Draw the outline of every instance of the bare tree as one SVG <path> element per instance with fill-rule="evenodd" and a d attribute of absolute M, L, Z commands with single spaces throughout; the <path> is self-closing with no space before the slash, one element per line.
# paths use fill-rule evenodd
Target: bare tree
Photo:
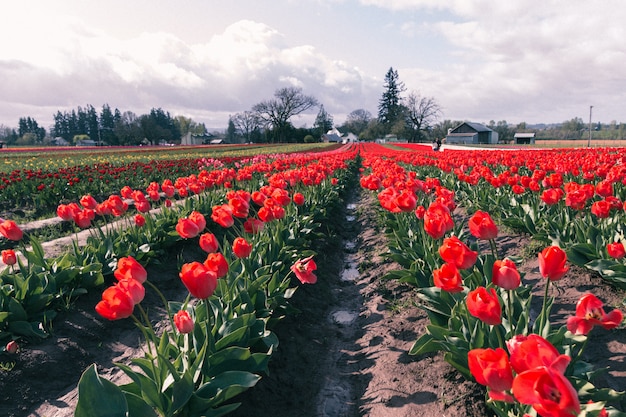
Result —
<path fill-rule="evenodd" d="M 286 87 L 276 91 L 273 99 L 263 101 L 253 106 L 252 110 L 256 112 L 262 120 L 270 124 L 277 134 L 279 142 L 285 142 L 285 134 L 289 125 L 289 119 L 293 116 L 297 115 L 313 107 L 318 105 L 318 101 L 313 97 L 302 94 L 302 89 L 294 87 Z"/>
<path fill-rule="evenodd" d="M 364 109 L 357 109 L 349 113 L 344 124 L 345 128 L 353 133 L 358 136 L 360 136 L 362 132 L 366 130 L 369 124 L 372 119 L 372 114 L 368 111 Z"/>
<path fill-rule="evenodd" d="M 250 111 L 245 111 L 242 113 L 236 113 L 232 118 L 233 123 L 234 123 L 237 130 L 246 138 L 246 142 L 251 142 L 251 133 L 260 127 L 260 120 L 258 114 L 254 112 Z"/>
<path fill-rule="evenodd" d="M 418 92 L 412 91 L 406 99 L 405 103 L 407 114 L 407 123 L 409 131 L 409 142 L 415 142 L 419 141 L 423 138 L 422 131 L 426 130 L 434 124 L 442 114 L 441 108 L 433 97 L 429 97 L 421 96 Z"/>

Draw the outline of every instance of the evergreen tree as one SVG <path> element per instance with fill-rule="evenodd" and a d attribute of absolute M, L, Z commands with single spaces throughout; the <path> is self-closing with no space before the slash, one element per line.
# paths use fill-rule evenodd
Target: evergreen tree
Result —
<path fill-rule="evenodd" d="M 402 114 L 401 95 L 406 89 L 404 85 L 399 79 L 398 72 L 391 67 L 385 75 L 384 89 L 385 89 L 379 103 L 378 116 L 379 123 L 383 126 L 385 133 L 388 133 L 398 120 L 402 118 Z"/>
<path fill-rule="evenodd" d="M 332 129 L 333 125 L 333 120 L 332 116 L 328 114 L 325 110 L 323 105 L 320 105 L 320 109 L 317 115 L 314 123 L 314 127 L 317 131 L 319 138 L 325 133 Z"/>

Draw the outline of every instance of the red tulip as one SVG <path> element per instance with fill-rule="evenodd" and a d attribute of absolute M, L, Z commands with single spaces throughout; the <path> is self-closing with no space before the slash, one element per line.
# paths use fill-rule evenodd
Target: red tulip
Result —
<path fill-rule="evenodd" d="M 205 233 L 200 236 L 199 244 L 203 251 L 209 253 L 213 253 L 217 251 L 219 247 L 219 243 L 216 237 L 213 233 Z"/>
<path fill-rule="evenodd" d="M 626 248 L 625 248 L 623 243 L 621 242 L 615 242 L 613 243 L 607 244 L 607 245 L 606 249 L 609 256 L 615 259 L 621 259 L 625 257 L 626 255 Z"/>
<path fill-rule="evenodd" d="M 194 211 L 189 214 L 188 218 L 196 224 L 199 230 L 199 232 L 202 232 L 206 227 L 206 220 L 204 216 L 204 215 L 197 211 Z"/>
<path fill-rule="evenodd" d="M 245 232 L 251 234 L 256 234 L 263 230 L 266 223 L 258 219 L 254 218 L 251 217 L 245 221 L 243 225 L 244 229 Z"/>
<path fill-rule="evenodd" d="M 569 267 L 565 265 L 567 260 L 567 255 L 562 249 L 556 246 L 551 246 L 546 248 L 538 255 L 539 261 L 539 268 L 542 276 L 551 280 L 552 281 L 556 281 L 561 279 L 569 269 Z"/>
<path fill-rule="evenodd" d="M 229 266 L 227 261 L 222 253 L 217 252 L 215 253 L 209 253 L 204 263 L 207 268 L 215 273 L 218 279 L 224 277 L 228 272 Z"/>
<path fill-rule="evenodd" d="M 488 290 L 484 287 L 481 287 L 469 292 L 466 299 L 467 308 L 471 315 L 490 325 L 496 325 L 501 324 L 501 317 L 502 311 L 499 299 L 494 288 Z"/>
<path fill-rule="evenodd" d="M 82 210 L 75 213 L 73 219 L 77 226 L 83 229 L 89 228 L 91 225 L 91 221 L 93 217 L 93 210 L 87 209 Z"/>
<path fill-rule="evenodd" d="M 611 207 L 610 203 L 605 200 L 595 201 L 591 206 L 591 213 L 595 215 L 596 217 L 601 218 L 608 218 L 610 214 Z"/>
<path fill-rule="evenodd" d="M 109 320 L 117 320 L 126 318 L 132 315 L 134 307 L 133 301 L 129 294 L 116 285 L 108 288 L 102 293 L 102 299 L 95 307 L 96 311 L 103 317 Z"/>
<path fill-rule="evenodd" d="M 315 284 L 317 281 L 317 277 L 314 272 L 318 268 L 312 256 L 301 260 L 296 261 L 294 265 L 291 266 L 290 270 L 295 274 L 299 281 L 303 284 Z"/>
<path fill-rule="evenodd" d="M 558 204 L 565 194 L 561 188 L 551 188 L 543 191 L 541 196 L 541 200 L 548 205 L 553 205 Z"/>
<path fill-rule="evenodd" d="M 175 229 L 180 236 L 185 239 L 195 238 L 200 232 L 197 224 L 192 220 L 188 218 L 181 218 L 178 222 Z"/>
<path fill-rule="evenodd" d="M 468 358 L 469 370 L 479 384 L 486 386 L 490 389 L 490 396 L 504 398 L 513 399 L 503 392 L 511 389 L 513 381 L 513 374 L 507 353 L 503 348 L 499 347 L 495 349 L 474 349 L 468 352 Z"/>
<path fill-rule="evenodd" d="M 145 225 L 146 221 L 145 217 L 143 215 L 139 214 L 138 214 L 134 216 L 134 218 L 135 224 L 139 227 L 141 227 Z"/>
<path fill-rule="evenodd" d="M 174 315 L 173 320 L 176 327 L 179 332 L 185 334 L 192 332 L 194 328 L 194 324 L 193 320 L 189 314 L 186 310 L 180 310 Z"/>
<path fill-rule="evenodd" d="M 16 241 L 21 240 L 23 236 L 23 232 L 15 222 L 11 220 L 5 220 L 0 223 L 0 234 L 9 240 Z"/>
<path fill-rule="evenodd" d="M 456 236 L 452 236 L 443 240 L 443 244 L 439 247 L 439 254 L 445 262 L 453 264 L 460 269 L 467 269 L 473 266 L 476 262 L 478 253 L 472 250 Z"/>
<path fill-rule="evenodd" d="M 82 208 L 91 209 L 95 209 L 98 204 L 94 197 L 88 194 L 89 195 L 84 195 L 80 200 L 80 204 L 84 207 Z"/>
<path fill-rule="evenodd" d="M 463 282 L 460 274 L 456 266 L 453 264 L 446 263 L 439 268 L 433 271 L 433 281 L 435 286 L 447 292 L 454 293 L 464 291 L 462 286 Z"/>
<path fill-rule="evenodd" d="M 292 199 L 292 200 L 296 205 L 301 206 L 305 203 L 305 198 L 303 194 L 301 193 L 294 193 Z"/>
<path fill-rule="evenodd" d="M 145 293 L 145 289 L 142 284 L 138 281 L 134 279 L 129 278 L 121 280 L 116 284 L 119 288 L 121 290 L 128 294 L 131 299 L 132 299 L 134 304 L 138 304 L 144 299 Z"/>
<path fill-rule="evenodd" d="M 183 264 L 179 276 L 191 295 L 197 298 L 205 299 L 211 296 L 217 287 L 217 276 L 215 272 L 209 269 L 202 263 L 195 261 L 191 263 Z"/>
<path fill-rule="evenodd" d="M 543 417 L 571 417 L 578 416 L 581 410 L 577 392 L 566 377 L 561 373 L 549 367 L 539 367 L 539 368 L 528 370 L 516 376 L 513 382 L 513 392 L 516 399 L 523 404 L 531 405 L 538 414 Z"/>
<path fill-rule="evenodd" d="M 114 272 L 114 277 L 120 281 L 126 279 L 133 279 L 143 284 L 147 279 L 147 272 L 143 266 L 137 261 L 133 258 L 129 256 L 130 257 L 123 257 L 118 260 L 117 268 Z"/>
<path fill-rule="evenodd" d="M 486 212 L 478 210 L 474 214 L 469 221 L 469 229 L 471 234 L 475 237 L 482 240 L 489 240 L 497 238 L 498 231 L 497 227 L 490 215 Z"/>
<path fill-rule="evenodd" d="M 541 367 L 549 367 L 559 372 L 564 373 L 571 359 L 569 356 L 559 353 L 557 349 L 549 342 L 544 338 L 535 334 L 531 334 L 527 336 L 517 335 L 510 339 L 506 342 L 507 348 L 510 354 L 510 362 L 515 372 L 519 374 L 525 371 Z"/>
<path fill-rule="evenodd" d="M 507 258 L 500 260 L 495 260 L 492 271 L 492 280 L 494 284 L 501 288 L 508 290 L 512 290 L 520 286 L 521 282 L 521 278 L 514 262 Z"/>
<path fill-rule="evenodd" d="M 249 211 L 249 202 L 246 200 L 235 195 L 233 198 L 229 199 L 228 205 L 230 206 L 231 212 L 233 216 L 241 218 L 247 218 Z"/>
<path fill-rule="evenodd" d="M 251 253 L 252 249 L 252 245 L 242 237 L 238 237 L 233 240 L 232 246 L 232 250 L 236 257 L 241 258 L 247 258 Z"/>
<path fill-rule="evenodd" d="M 571 332 L 577 335 L 587 335 L 595 325 L 599 325 L 607 329 L 612 329 L 620 325 L 623 320 L 623 315 L 621 311 L 617 309 L 613 309 L 610 313 L 606 314 L 603 308 L 603 303 L 593 294 L 587 293 L 580 298 L 577 303 L 575 316 L 569 317 L 567 321 L 567 329 Z"/>
<path fill-rule="evenodd" d="M 135 202 L 135 207 L 138 212 L 143 213 L 149 212 L 151 207 L 149 201 L 137 201 L 139 202 Z"/>
<path fill-rule="evenodd" d="M 443 237 L 447 231 L 451 230 L 454 226 L 454 224 L 448 208 L 440 203 L 434 203 L 424 212 L 424 229 L 428 235 L 435 239 L 439 239 Z"/>
<path fill-rule="evenodd" d="M 234 220 L 232 216 L 232 208 L 226 204 L 221 206 L 214 206 L 212 209 L 211 219 L 222 227 L 227 228 L 231 227 L 234 223 Z"/>
<path fill-rule="evenodd" d="M 2 262 L 6 265 L 15 265 L 17 262 L 17 257 L 15 251 L 12 249 L 5 249 L 7 250 L 2 250 L 1 255 Z"/>

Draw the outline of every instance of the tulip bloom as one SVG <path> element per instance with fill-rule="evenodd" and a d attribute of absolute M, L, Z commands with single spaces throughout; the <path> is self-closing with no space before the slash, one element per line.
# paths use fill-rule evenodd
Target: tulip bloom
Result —
<path fill-rule="evenodd" d="M 238 237 L 234 239 L 232 246 L 232 250 L 236 257 L 241 258 L 247 258 L 251 253 L 252 249 L 252 245 L 242 237 Z"/>
<path fill-rule="evenodd" d="M 266 223 L 261 220 L 254 218 L 250 218 L 245 221 L 243 225 L 245 233 L 254 234 L 258 233 L 264 229 L 265 224 Z"/>
<path fill-rule="evenodd" d="M 15 222 L 11 220 L 5 220 L 0 223 L 0 234 L 9 240 L 16 241 L 21 240 L 23 236 L 23 232 Z"/>
<path fill-rule="evenodd" d="M 471 234 L 475 237 L 482 240 L 489 240 L 497 238 L 498 231 L 497 227 L 489 214 L 486 212 L 478 210 L 474 214 L 469 221 L 469 229 Z"/>
<path fill-rule="evenodd" d="M 199 244 L 203 251 L 210 253 L 218 252 L 217 251 L 219 247 L 219 243 L 216 237 L 213 233 L 205 233 L 200 236 Z"/>
<path fill-rule="evenodd" d="M 138 215 L 135 215 L 134 219 L 136 226 L 141 227 L 145 225 L 146 221 L 144 216 L 140 214 L 136 214 Z"/>
<path fill-rule="evenodd" d="M 435 239 L 439 239 L 443 237 L 447 231 L 451 230 L 454 226 L 453 220 L 447 207 L 440 203 L 433 203 L 425 212 L 423 217 L 424 223 L 424 229 L 428 235 Z"/>
<path fill-rule="evenodd" d="M 565 194 L 561 188 L 551 188 L 543 191 L 542 196 L 541 194 L 541 199 L 545 204 L 549 205 L 553 205 L 558 204 Z"/>
<path fill-rule="evenodd" d="M 510 354 L 510 362 L 513 369 L 516 373 L 520 374 L 525 371 L 541 367 L 549 367 L 563 374 L 571 359 L 568 355 L 560 354 L 554 346 L 544 338 L 536 334 L 531 334 L 527 336 L 517 335 L 510 339 L 506 342 L 507 348 Z"/>
<path fill-rule="evenodd" d="M 565 264 L 567 260 L 567 255 L 562 249 L 556 246 L 551 246 L 546 248 L 538 255 L 539 261 L 539 268 L 542 276 L 552 281 L 556 281 L 561 279 L 569 269 Z"/>
<path fill-rule="evenodd" d="M 91 209 L 95 209 L 98 204 L 98 203 L 93 196 L 92 196 L 88 194 L 86 195 L 85 195 L 79 200 L 81 205 L 84 207 L 82 208 Z"/>
<path fill-rule="evenodd" d="M 513 378 L 513 374 L 507 353 L 504 349 L 499 347 L 495 349 L 474 349 L 468 352 L 468 358 L 469 370 L 479 384 L 486 386 L 490 389 L 490 397 L 495 400 L 500 400 L 512 402 L 510 395 L 504 393 L 512 388 Z"/>
<path fill-rule="evenodd" d="M 227 205 L 220 206 L 214 206 L 212 209 L 211 219 L 222 227 L 227 228 L 231 227 L 234 223 L 234 220 L 232 216 L 232 209 Z"/>
<path fill-rule="evenodd" d="M 443 244 L 439 247 L 439 254 L 445 262 L 453 264 L 460 269 L 467 269 L 473 266 L 476 262 L 478 253 L 472 250 L 456 236 L 452 236 L 443 240 Z"/>
<path fill-rule="evenodd" d="M 121 290 L 128 294 L 132 300 L 135 305 L 141 302 L 145 296 L 145 289 L 141 283 L 136 280 L 131 278 L 127 278 L 120 281 L 116 284 L 119 288 Z"/>
<path fill-rule="evenodd" d="M 294 193 L 292 197 L 292 200 L 296 205 L 301 206 L 305 203 L 305 198 L 303 194 L 301 193 Z"/>
<path fill-rule="evenodd" d="M 218 279 L 224 277 L 228 272 L 229 266 L 227 261 L 222 253 L 217 252 L 215 253 L 209 253 L 204 263 L 207 268 L 215 273 Z"/>
<path fill-rule="evenodd" d="M 217 287 L 217 276 L 215 272 L 209 269 L 202 263 L 195 261 L 191 263 L 183 264 L 179 276 L 181 280 L 192 296 L 201 299 L 205 299 L 211 296 Z"/>
<path fill-rule="evenodd" d="M 95 306 L 95 310 L 103 317 L 109 320 L 114 320 L 123 319 L 131 316 L 134 308 L 134 303 L 130 295 L 119 286 L 115 285 L 108 288 L 103 292 L 101 301 Z"/>
<path fill-rule="evenodd" d="M 539 368 L 528 370 L 516 376 L 513 382 L 513 392 L 516 399 L 523 404 L 531 405 L 537 413 L 543 417 L 571 417 L 578 416 L 581 410 L 577 392 L 566 377 L 561 373 L 549 367 L 539 367 Z"/>
<path fill-rule="evenodd" d="M 17 257 L 15 251 L 12 249 L 8 249 L 6 250 L 2 250 L 1 255 L 2 262 L 6 265 L 10 265 L 8 266 L 15 265 L 17 262 Z"/>
<path fill-rule="evenodd" d="M 577 303 L 575 316 L 569 317 L 567 321 L 567 329 L 571 332 L 577 335 L 587 335 L 595 325 L 599 325 L 607 329 L 612 329 L 620 325 L 623 320 L 623 315 L 621 311 L 617 309 L 612 310 L 610 313 L 606 314 L 603 308 L 603 304 L 594 294 L 587 293 L 580 298 Z"/>
<path fill-rule="evenodd" d="M 492 282 L 499 287 L 508 290 L 512 290 L 520 286 L 521 282 L 521 278 L 514 262 L 507 258 L 500 260 L 495 260 L 492 271 Z"/>
<path fill-rule="evenodd" d="M 187 239 L 193 238 L 197 236 L 200 232 L 197 224 L 192 220 L 188 218 L 180 218 L 175 228 L 177 232 L 182 238 Z"/>
<path fill-rule="evenodd" d="M 312 256 L 302 260 L 298 260 L 295 264 L 291 266 L 290 270 L 294 273 L 300 282 L 304 284 L 316 284 L 317 278 L 314 272 L 317 268 L 317 266 Z"/>
<path fill-rule="evenodd" d="M 607 245 L 606 249 L 609 256 L 615 259 L 621 259 L 625 257 L 626 255 L 626 249 L 623 244 L 622 242 L 616 242 L 608 244 Z"/>
<path fill-rule="evenodd" d="M 173 320 L 175 325 L 177 329 L 180 333 L 185 334 L 192 332 L 194 328 L 194 324 L 193 320 L 189 314 L 186 310 L 180 310 L 174 315 Z"/>
<path fill-rule="evenodd" d="M 484 287 L 480 287 L 475 290 L 469 292 L 466 300 L 467 308 L 471 315 L 490 325 L 496 325 L 501 324 L 501 319 L 502 311 L 498 296 L 494 288 L 488 290 Z"/>
<path fill-rule="evenodd" d="M 609 202 L 605 200 L 595 201 L 591 206 L 591 213 L 595 215 L 596 217 L 601 218 L 608 218 L 610 214 L 610 212 L 611 206 Z"/>
<path fill-rule="evenodd" d="M 123 257 L 118 260 L 117 268 L 114 272 L 114 277 L 120 281 L 126 279 L 133 279 L 143 284 L 147 279 L 147 273 L 144 267 L 137 261 L 131 257 Z"/>
<path fill-rule="evenodd" d="M 453 264 L 446 263 L 439 268 L 433 271 L 433 281 L 435 286 L 447 292 L 454 293 L 464 291 L 462 286 L 463 282 L 460 274 L 456 266 Z"/>

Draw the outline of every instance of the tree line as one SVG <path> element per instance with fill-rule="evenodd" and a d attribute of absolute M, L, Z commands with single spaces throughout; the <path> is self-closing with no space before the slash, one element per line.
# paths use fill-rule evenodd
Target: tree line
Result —
<path fill-rule="evenodd" d="M 384 77 L 383 89 L 375 118 L 369 110 L 361 108 L 354 110 L 348 114 L 343 124 L 335 125 L 333 118 L 315 97 L 304 93 L 301 88 L 287 87 L 277 89 L 272 98 L 257 103 L 250 109 L 230 116 L 225 132 L 212 132 L 229 143 L 302 142 L 319 142 L 323 135 L 334 127 L 342 134 L 353 133 L 361 140 L 372 141 L 390 135 L 409 142 L 424 142 L 446 137 L 448 131 L 464 122 L 457 120 L 440 120 L 444 112 L 434 97 L 423 96 L 417 91 L 406 92 L 406 88 L 395 69 L 391 66 Z M 8 145 L 41 145 L 59 138 L 72 145 L 87 138 L 101 145 L 137 145 L 142 144 L 179 143 L 186 134 L 205 136 L 209 134 L 205 125 L 184 116 L 174 116 L 160 108 L 153 108 L 148 114 L 138 115 L 130 111 L 123 112 L 105 103 L 99 111 L 92 104 L 63 112 L 57 111 L 49 133 L 31 117 L 19 118 L 17 130 L 0 124 L 0 139 Z M 503 120 L 496 122 L 492 119 L 486 126 L 497 132 L 500 142 L 506 143 L 512 141 L 515 132 L 535 132 L 538 139 L 582 139 L 590 134 L 588 128 L 579 117 L 559 124 L 530 129 L 524 122 L 514 126 Z M 613 122 L 607 126 L 597 123 L 592 126 L 594 137 L 623 139 L 624 135 L 622 124 Z M 295 127 L 290 119 L 313 108 L 319 109 L 312 127 Z"/>

